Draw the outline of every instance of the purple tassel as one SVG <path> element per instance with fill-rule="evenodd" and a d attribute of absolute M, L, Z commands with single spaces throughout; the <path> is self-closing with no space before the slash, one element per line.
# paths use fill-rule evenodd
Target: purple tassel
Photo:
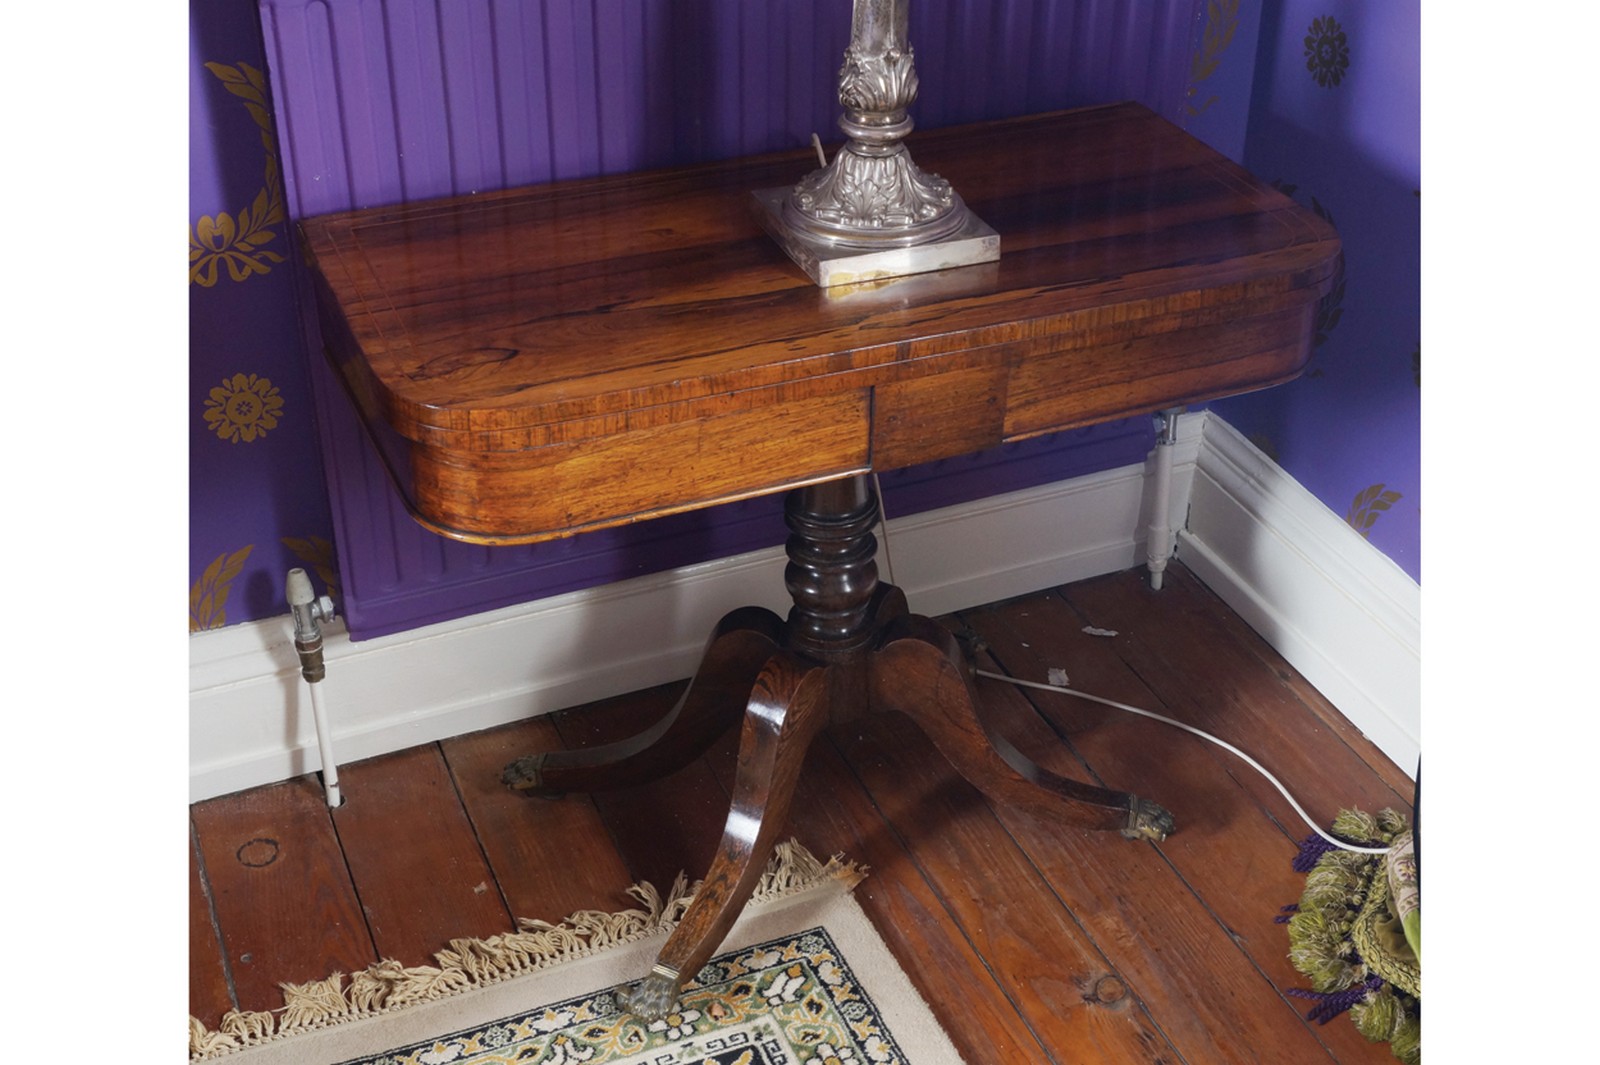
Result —
<path fill-rule="evenodd" d="M 1293 871 L 1303 874 L 1311 873 L 1320 858 L 1337 847 L 1319 835 L 1313 834 L 1304 840 L 1297 855 L 1292 863 Z"/>
<path fill-rule="evenodd" d="M 1295 988 L 1288 989 L 1286 994 L 1300 998 L 1315 1001 L 1319 1004 L 1306 1014 L 1306 1019 L 1316 1021 L 1319 1025 L 1327 1023 L 1363 1001 L 1370 994 L 1380 989 L 1384 983 L 1378 975 L 1371 975 L 1362 983 L 1339 992 L 1323 993 Z"/>
<path fill-rule="evenodd" d="M 1311 872 L 1322 857 L 1337 847 L 1317 833 L 1302 840 L 1299 851 L 1292 863 L 1293 870 L 1299 873 L 1306 874 Z M 1353 846 L 1370 847 L 1379 845 L 1379 841 L 1361 840 L 1338 835 L 1334 837 Z"/>
<path fill-rule="evenodd" d="M 1306 1019 L 1322 1025 L 1346 1012 L 1383 987 L 1383 979 L 1375 974 L 1370 976 L 1362 983 L 1338 992 L 1326 993 L 1296 988 L 1287 989 L 1286 994 L 1318 1003 L 1306 1015 Z M 1304 875 L 1312 872 L 1322 857 L 1337 847 L 1319 834 L 1314 834 L 1304 839 L 1292 864 L 1293 870 Z M 1274 918 L 1275 924 L 1288 924 L 1292 914 L 1299 912 L 1298 903 L 1281 907 L 1279 915 Z M 1361 846 L 1371 846 L 1375 844 L 1339 836 L 1346 842 Z M 1351 950 L 1351 958 L 1359 964 L 1361 959 Z"/>

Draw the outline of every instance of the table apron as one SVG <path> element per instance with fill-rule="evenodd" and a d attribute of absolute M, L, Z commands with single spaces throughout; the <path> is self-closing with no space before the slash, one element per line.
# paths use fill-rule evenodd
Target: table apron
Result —
<path fill-rule="evenodd" d="M 413 504 L 418 520 L 446 536 L 475 542 L 498 543 L 534 542 L 764 494 L 870 469 L 871 388 L 857 387 L 731 413 L 511 452 L 462 452 L 415 444 L 411 447 Z"/>
<path fill-rule="evenodd" d="M 547 444 L 503 450 L 473 450 L 409 441 L 409 504 L 420 522 L 443 535 L 479 543 L 529 543 L 742 499 L 871 470 L 888 470 L 963 455 L 1017 440 L 1244 391 L 1294 377 L 1309 358 L 1315 302 L 1305 298 L 1238 307 L 1238 317 L 1110 333 L 1099 343 L 1080 333 L 1052 333 L 900 363 L 825 375 L 800 381 L 548 427 Z"/>

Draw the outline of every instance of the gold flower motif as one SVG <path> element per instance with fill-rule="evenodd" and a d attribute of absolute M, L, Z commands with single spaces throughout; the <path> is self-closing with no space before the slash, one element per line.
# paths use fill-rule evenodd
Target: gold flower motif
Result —
<path fill-rule="evenodd" d="M 241 440 L 248 443 L 276 427 L 283 404 L 279 391 L 268 379 L 252 374 L 237 373 L 220 386 L 211 389 L 204 414 L 208 426 L 222 439 L 235 443 Z"/>

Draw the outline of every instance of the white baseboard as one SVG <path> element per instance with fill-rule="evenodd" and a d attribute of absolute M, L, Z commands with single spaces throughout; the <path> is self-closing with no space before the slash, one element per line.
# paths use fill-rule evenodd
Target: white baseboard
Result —
<path fill-rule="evenodd" d="M 1416 774 L 1421 733 L 1420 585 L 1221 419 L 1207 414 L 1191 493 L 1188 528 L 1179 534 L 1179 555 L 1187 566 L 1275 648 L 1403 771 Z"/>
<path fill-rule="evenodd" d="M 728 610 L 751 603 L 786 613 L 782 549 L 774 548 L 520 605 L 387 637 L 352 642 L 338 621 L 324 628 L 326 672 L 322 699 L 332 724 L 334 759 L 341 764 L 686 677 L 694 670 L 711 627 Z M 1130 466 L 889 521 L 886 553 L 880 550 L 880 576 L 892 574 L 919 613 L 936 615 L 1140 564 L 1147 509 L 1143 466 Z M 286 616 L 197 634 L 191 640 L 191 802 L 317 770 L 321 766 L 309 694 L 301 679 Z M 1174 465 L 1174 493 L 1186 494 L 1198 447 L 1198 431 L 1180 437 Z"/>
<path fill-rule="evenodd" d="M 774 548 L 542 600 L 382 638 L 352 642 L 337 621 L 325 629 L 324 703 L 332 722 L 334 757 L 342 764 L 686 677 L 693 671 L 711 626 L 727 611 L 749 603 L 786 611 L 782 550 Z M 1188 508 L 1189 527 L 1179 534 L 1180 557 L 1402 768 L 1414 772 L 1419 733 L 1418 586 L 1222 421 L 1203 412 L 1181 418 L 1172 479 L 1172 514 L 1179 523 Z M 1143 466 L 1130 466 L 890 521 L 879 573 L 901 585 L 918 613 L 936 615 L 1142 564 L 1149 505 Z M 320 769 L 309 695 L 300 675 L 286 616 L 197 634 L 191 640 L 191 802 Z"/>

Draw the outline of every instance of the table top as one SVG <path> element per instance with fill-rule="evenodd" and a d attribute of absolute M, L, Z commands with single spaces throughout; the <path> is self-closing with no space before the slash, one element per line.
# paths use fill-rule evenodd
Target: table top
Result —
<path fill-rule="evenodd" d="M 816 165 L 808 151 L 667 171 L 604 177 L 325 216 L 301 222 L 327 347 L 418 520 L 446 535 L 479 542 L 529 542 L 861 472 L 934 460 L 1029 436 L 1263 387 L 1295 376 L 1308 358 L 1316 302 L 1331 286 L 1340 243 L 1330 225 L 1136 103 L 914 133 L 906 142 L 921 169 L 942 175 L 1002 240 L 999 262 L 826 290 L 813 284 L 757 224 L 752 192 L 792 184 Z"/>

